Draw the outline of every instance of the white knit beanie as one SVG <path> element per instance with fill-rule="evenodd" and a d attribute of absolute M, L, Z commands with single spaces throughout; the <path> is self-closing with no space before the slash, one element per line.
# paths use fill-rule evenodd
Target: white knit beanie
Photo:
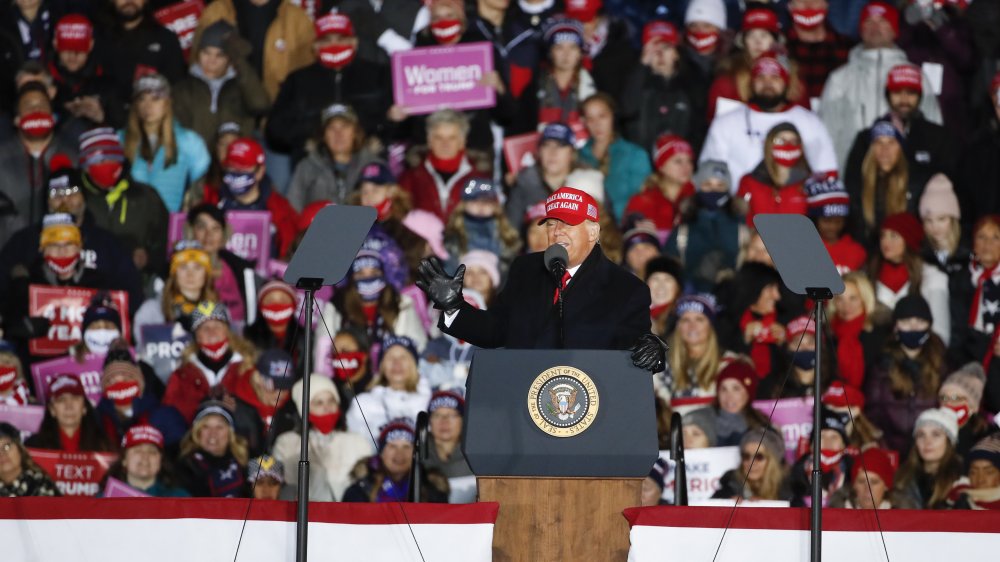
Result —
<path fill-rule="evenodd" d="M 313 373 L 310 377 L 310 401 L 320 393 L 324 391 L 328 391 L 332 392 L 337 403 L 340 404 L 341 400 L 338 390 L 330 378 L 321 374 Z M 301 400 L 303 382 L 301 379 L 291 388 L 291 397 L 296 406 L 301 417 L 303 409 Z"/>
<path fill-rule="evenodd" d="M 725 30 L 727 26 L 727 19 L 725 7 L 722 0 L 692 0 L 689 4 L 685 16 L 685 26 L 693 22 L 703 22 L 711 24 L 717 27 L 721 30 Z"/>
<path fill-rule="evenodd" d="M 925 186 L 925 190 L 919 201 L 919 213 L 922 220 L 933 214 L 943 215 L 960 219 L 961 214 L 958 200 L 953 188 L 953 184 L 946 175 L 939 173 L 931 177 Z"/>
<path fill-rule="evenodd" d="M 944 408 L 933 408 L 924 411 L 920 414 L 914 425 L 913 435 L 915 436 L 920 427 L 926 424 L 936 424 L 944 430 L 950 442 L 955 445 L 958 439 L 958 420 L 956 412 L 950 409 Z"/>

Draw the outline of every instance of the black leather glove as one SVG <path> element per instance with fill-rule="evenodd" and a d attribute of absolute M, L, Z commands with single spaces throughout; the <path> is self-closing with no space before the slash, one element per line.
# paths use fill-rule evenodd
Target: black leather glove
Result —
<path fill-rule="evenodd" d="M 666 353 L 668 348 L 666 344 L 652 333 L 647 333 L 642 335 L 630 349 L 632 352 L 631 359 L 636 367 L 655 373 L 659 372 L 664 370 L 666 363 Z"/>
<path fill-rule="evenodd" d="M 421 261 L 417 269 L 418 278 L 415 283 L 427 296 L 437 310 L 450 311 L 458 309 L 464 300 L 462 292 L 465 270 L 465 265 L 460 265 L 453 276 L 449 276 L 445 271 L 442 263 L 439 258 L 432 256 Z"/>

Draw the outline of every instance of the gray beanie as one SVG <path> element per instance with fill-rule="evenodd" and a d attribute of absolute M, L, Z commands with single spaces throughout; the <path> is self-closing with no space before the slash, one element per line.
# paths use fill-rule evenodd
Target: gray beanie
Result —
<path fill-rule="evenodd" d="M 730 190 L 732 186 L 732 178 L 728 166 L 725 162 L 716 160 L 707 160 L 700 163 L 696 172 L 693 177 L 693 182 L 699 191 L 703 182 L 711 178 L 715 178 L 723 181 Z"/>
<path fill-rule="evenodd" d="M 706 436 L 709 442 L 708 447 L 716 447 L 717 441 L 715 414 L 711 408 L 705 407 L 693 410 L 683 415 L 682 422 L 683 426 L 697 426 Z"/>
<path fill-rule="evenodd" d="M 236 29 L 230 24 L 222 19 L 205 28 L 202 33 L 198 47 L 199 50 L 209 47 L 216 47 L 222 49 L 226 40 Z"/>
<path fill-rule="evenodd" d="M 752 444 L 755 448 L 763 439 L 761 446 L 766 449 L 775 458 L 783 462 L 785 457 L 785 449 L 783 437 L 778 432 L 773 429 L 767 428 L 757 428 L 746 431 L 741 438 L 739 446 L 741 450 L 748 444 Z"/>
<path fill-rule="evenodd" d="M 981 364 L 977 362 L 971 362 L 966 364 L 959 369 L 952 373 L 945 379 L 940 388 L 939 394 L 949 394 L 955 391 L 961 392 L 967 396 L 970 402 L 970 408 L 973 413 L 978 411 L 983 394 L 986 380 L 986 376 L 983 368 Z M 951 391 L 945 389 L 951 386 Z"/>

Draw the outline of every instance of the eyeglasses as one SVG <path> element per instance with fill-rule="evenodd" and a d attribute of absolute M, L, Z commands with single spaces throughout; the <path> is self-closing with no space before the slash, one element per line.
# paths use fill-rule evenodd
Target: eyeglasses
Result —
<path fill-rule="evenodd" d="M 757 453 L 754 455 L 744 451 L 740 453 L 742 461 L 748 461 L 752 459 L 756 462 L 762 462 L 765 460 L 765 456 L 761 453 Z"/>
<path fill-rule="evenodd" d="M 966 401 L 966 397 L 959 395 L 942 395 L 944 394 L 938 396 L 939 403 L 962 402 Z"/>

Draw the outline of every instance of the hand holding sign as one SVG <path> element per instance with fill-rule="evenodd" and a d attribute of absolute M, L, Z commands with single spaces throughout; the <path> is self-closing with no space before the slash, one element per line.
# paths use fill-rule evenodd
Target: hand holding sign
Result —
<path fill-rule="evenodd" d="M 499 76 L 489 77 L 494 74 L 492 44 L 484 42 L 476 43 L 420 48 L 394 53 L 392 57 L 392 71 L 394 102 L 411 115 L 427 114 L 443 108 L 459 110 L 487 108 L 495 106 L 495 95 L 498 90 L 496 82 L 503 88 Z"/>

